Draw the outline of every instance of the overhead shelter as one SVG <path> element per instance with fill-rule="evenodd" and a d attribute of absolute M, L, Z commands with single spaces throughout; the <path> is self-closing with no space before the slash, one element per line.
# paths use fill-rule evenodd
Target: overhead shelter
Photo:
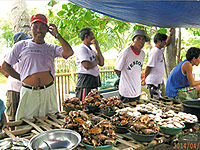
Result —
<path fill-rule="evenodd" d="M 194 1 L 187 0 L 183 1 L 179 0 L 176 1 L 172 0 L 159 0 L 161 1 L 155 0 L 68 0 L 71 2 L 80 6 L 101 14 L 103 14 L 119 20 L 146 25 L 165 28 L 174 28 L 178 27 L 193 28 L 200 28 L 200 1 L 198 0 L 192 0 Z"/>

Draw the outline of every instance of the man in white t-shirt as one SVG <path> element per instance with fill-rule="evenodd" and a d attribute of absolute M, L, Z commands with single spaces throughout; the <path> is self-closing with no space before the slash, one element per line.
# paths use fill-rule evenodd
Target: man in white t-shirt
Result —
<path fill-rule="evenodd" d="M 175 29 L 170 29 L 170 35 L 168 36 L 162 33 L 157 33 L 154 37 L 154 39 L 155 47 L 152 48 L 150 53 L 147 65 L 145 71 L 145 79 L 144 79 L 151 96 L 151 98 L 157 98 L 161 96 L 162 94 L 162 87 L 163 79 L 165 71 L 165 62 L 163 53 L 165 49 L 166 46 L 170 44 L 170 40 L 172 35 L 173 35 L 173 30 Z"/>
<path fill-rule="evenodd" d="M 42 14 L 35 14 L 37 15 L 32 15 L 30 23 L 31 23 L 31 31 L 34 39 L 24 40 L 20 41 L 13 45 L 11 51 L 7 54 L 3 63 L 2 68 L 11 76 L 21 81 L 22 85 L 20 93 L 20 100 L 15 119 L 20 120 L 21 118 L 32 119 L 34 116 L 39 117 L 44 117 L 47 113 L 54 114 L 58 112 L 58 107 L 56 95 L 54 82 L 55 76 L 55 70 L 54 61 L 56 57 L 61 57 L 66 59 L 72 55 L 73 55 L 73 50 L 69 44 L 58 32 L 56 25 L 50 23 L 48 26 L 48 22 L 46 16 Z M 53 36 L 59 41 L 61 45 L 51 44 L 45 42 L 45 37 L 48 32 Z M 20 59 L 20 65 L 21 69 L 20 74 L 14 70 L 12 66 L 16 64 Z"/>
<path fill-rule="evenodd" d="M 121 51 L 116 61 L 115 69 L 114 70 L 119 77 L 120 77 L 119 88 L 119 99 L 123 101 L 123 103 L 132 102 L 140 99 L 141 89 L 141 73 L 143 62 L 145 57 L 145 53 L 142 49 L 145 43 L 146 42 L 150 41 L 150 39 L 147 35 L 145 31 L 140 29 L 138 29 L 134 31 L 134 35 L 132 39 L 133 43 L 133 45 L 129 46 Z"/>
<path fill-rule="evenodd" d="M 80 30 L 80 37 L 83 42 L 83 43 L 76 47 L 74 51 L 75 57 L 75 61 L 77 65 L 78 69 L 77 70 L 78 76 L 78 80 L 77 80 L 75 92 L 76 92 L 76 97 L 77 97 L 81 100 L 83 100 L 86 95 L 93 89 L 101 86 L 101 83 L 99 75 L 100 72 L 97 65 L 102 66 L 104 65 L 104 58 L 99 47 L 98 41 L 96 40 L 93 32 L 91 28 L 87 27 L 85 27 Z M 96 50 L 96 51 L 91 48 L 90 45 L 93 43 Z"/>

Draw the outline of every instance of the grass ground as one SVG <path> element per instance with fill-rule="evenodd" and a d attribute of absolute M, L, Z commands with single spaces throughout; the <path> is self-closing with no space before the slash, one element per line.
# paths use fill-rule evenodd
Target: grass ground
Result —
<path fill-rule="evenodd" d="M 0 84 L 7 84 L 7 79 L 4 75 L 0 73 Z"/>

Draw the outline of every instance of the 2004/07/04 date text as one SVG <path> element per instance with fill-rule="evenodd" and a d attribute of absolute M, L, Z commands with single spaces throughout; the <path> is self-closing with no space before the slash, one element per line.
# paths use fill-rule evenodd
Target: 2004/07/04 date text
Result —
<path fill-rule="evenodd" d="M 196 150 L 200 150 L 200 143 L 194 143 L 196 142 L 192 143 L 193 142 L 189 143 L 191 142 L 187 143 L 174 143 L 174 145 L 173 149 L 181 150 L 182 149 L 191 150 L 192 149 Z"/>

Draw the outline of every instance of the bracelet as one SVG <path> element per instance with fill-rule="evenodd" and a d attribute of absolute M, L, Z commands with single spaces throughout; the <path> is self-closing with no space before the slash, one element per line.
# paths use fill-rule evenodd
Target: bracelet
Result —
<path fill-rule="evenodd" d="M 55 38 L 57 38 L 60 33 L 58 33 L 60 32 L 56 33 Z"/>

